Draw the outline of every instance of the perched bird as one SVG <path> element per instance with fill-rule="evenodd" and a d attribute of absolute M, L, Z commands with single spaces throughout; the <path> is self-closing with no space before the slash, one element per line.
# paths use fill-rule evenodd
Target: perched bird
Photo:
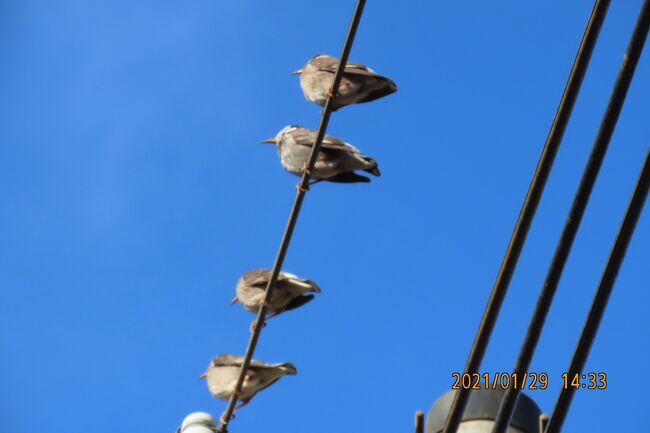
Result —
<path fill-rule="evenodd" d="M 235 389 L 240 372 L 244 357 L 230 354 L 220 354 L 212 359 L 205 373 L 201 374 L 200 379 L 206 378 L 209 391 L 215 397 L 222 400 L 229 400 Z M 242 407 L 249 403 L 256 393 L 268 387 L 286 374 L 295 375 L 298 370 L 290 363 L 269 364 L 255 360 L 251 360 L 238 397 L 241 402 L 237 409 Z"/>
<path fill-rule="evenodd" d="M 283 312 L 297 308 L 305 304 L 313 299 L 314 295 L 306 293 L 320 293 L 320 289 L 314 281 L 299 278 L 295 275 L 285 272 L 280 272 L 270 301 L 268 307 L 269 314 L 266 317 L 266 319 L 276 316 Z M 269 281 L 271 273 L 271 269 L 254 269 L 241 276 L 236 285 L 236 296 L 230 303 L 240 302 L 248 311 L 257 313 L 264 300 L 266 287 Z"/>
<path fill-rule="evenodd" d="M 347 62 L 345 67 L 337 94 L 332 105 L 333 110 L 355 103 L 369 102 L 391 94 L 397 90 L 396 84 L 391 80 L 378 74 L 367 66 L 357 63 Z M 332 82 L 340 59 L 322 54 L 311 58 L 303 68 L 291 73 L 300 75 L 300 84 L 306 99 L 319 105 L 324 106 L 331 90 Z"/>
<path fill-rule="evenodd" d="M 324 180 L 341 183 L 370 182 L 368 177 L 357 174 L 354 170 L 362 170 L 380 177 L 380 172 L 376 161 L 369 157 L 362 154 L 358 149 L 338 138 L 329 135 L 325 135 L 314 167 L 309 176 L 316 180 L 312 184 Z M 306 167 L 312 147 L 316 137 L 317 132 L 300 126 L 291 125 L 284 128 L 273 138 L 262 141 L 276 144 L 282 166 L 291 173 L 301 176 Z"/>

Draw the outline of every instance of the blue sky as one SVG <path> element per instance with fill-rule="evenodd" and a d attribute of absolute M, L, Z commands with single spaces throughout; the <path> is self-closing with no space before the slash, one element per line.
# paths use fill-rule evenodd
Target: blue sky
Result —
<path fill-rule="evenodd" d="M 21 0 L 0 3 L 0 177 L 2 204 L 0 219 L 0 430 L 14 433 L 148 431 L 172 431 L 187 413 L 200 409 L 219 415 L 226 403 L 213 399 L 197 377 L 218 352 L 244 353 L 252 315 L 228 303 L 239 275 L 250 268 L 271 267 L 294 194 L 295 177 L 281 170 L 274 148 L 258 143 L 290 123 L 316 128 L 321 110 L 304 100 L 296 78 L 288 75 L 316 53 L 339 54 L 354 2 L 152 1 Z M 271 322 L 263 332 L 256 359 L 295 362 L 299 372 L 258 395 L 232 424 L 231 431 L 327 432 L 333 425 L 346 431 L 409 432 L 415 409 L 426 409 L 452 385 L 451 372 L 461 370 L 572 63 L 591 3 L 554 1 L 544 2 L 368 2 L 350 58 L 394 79 L 399 92 L 374 103 L 348 107 L 332 115 L 329 132 L 347 140 L 378 161 L 383 176 L 363 185 L 317 184 L 307 196 L 284 269 L 316 280 L 324 291 L 315 302 Z M 650 53 L 644 52 L 530 370 L 550 374 L 549 390 L 528 393 L 544 411 L 550 411 L 649 142 Z M 482 368 L 489 373 L 511 370 L 642 1 L 613 2 Z M 565 432 L 640 431 L 649 424 L 644 369 L 650 362 L 647 310 L 650 303 L 650 212 L 645 211 L 639 223 L 585 371 L 608 373 L 606 391 L 578 391 L 565 426 Z"/>

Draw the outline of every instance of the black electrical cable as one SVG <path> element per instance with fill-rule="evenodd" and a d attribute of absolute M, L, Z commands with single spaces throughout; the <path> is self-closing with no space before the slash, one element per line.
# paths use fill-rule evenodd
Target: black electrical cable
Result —
<path fill-rule="evenodd" d="M 546 318 L 572 245 L 613 133 L 645 42 L 650 24 L 650 0 L 645 0 L 642 7 L 624 57 L 611 95 L 589 158 L 556 249 L 517 359 L 513 372 L 521 377 L 528 370 Z M 496 418 L 492 433 L 505 433 L 521 389 L 510 387 L 505 393 Z"/>
<path fill-rule="evenodd" d="M 284 232 L 265 292 L 264 304 L 260 307 L 246 351 L 235 389 L 230 399 L 226 410 L 221 417 L 221 423 L 218 429 L 220 433 L 226 433 L 229 421 L 232 417 L 241 389 L 261 332 L 270 300 L 290 242 L 291 238 L 309 183 L 310 178 L 309 173 L 313 168 L 323 140 L 330 119 L 334 97 L 330 96 L 337 94 L 342 77 L 366 1 L 358 0 L 354 11 L 341 54 L 339 63 L 335 72 L 331 89 L 323 110 L 317 135 L 307 164 L 297 188 L 296 196 Z"/>
<path fill-rule="evenodd" d="M 414 429 L 415 433 L 425 433 L 424 418 L 424 414 L 422 411 L 418 410 L 415 415 L 415 427 Z"/>
<path fill-rule="evenodd" d="M 487 304 L 463 372 L 474 373 L 478 371 L 511 279 L 545 186 L 576 100 L 609 5 L 610 0 L 596 0 L 582 38 L 552 124 L 522 207 Z M 444 433 L 456 433 L 471 391 L 462 387 L 455 395 L 445 424 Z"/>
<path fill-rule="evenodd" d="M 599 284 L 569 367 L 567 373 L 571 379 L 576 374 L 580 374 L 585 364 L 597 332 L 629 243 L 641 213 L 650 185 L 650 146 L 646 153 L 644 165 L 637 181 L 636 185 L 609 256 L 608 261 L 601 277 Z M 545 433 L 559 433 L 568 412 L 575 391 L 575 387 L 569 386 L 561 389 Z"/>

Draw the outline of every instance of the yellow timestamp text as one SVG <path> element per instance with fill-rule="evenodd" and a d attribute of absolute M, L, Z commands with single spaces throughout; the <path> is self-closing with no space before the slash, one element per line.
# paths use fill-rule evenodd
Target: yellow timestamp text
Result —
<path fill-rule="evenodd" d="M 501 373 L 497 372 L 493 373 L 463 373 L 453 372 L 451 377 L 455 380 L 452 385 L 452 389 L 501 389 L 503 390 L 512 388 L 517 389 L 543 390 L 548 388 L 548 373 Z"/>
<path fill-rule="evenodd" d="M 561 376 L 563 380 L 563 385 L 564 389 L 572 388 L 579 389 L 587 389 L 592 390 L 597 389 L 601 390 L 607 387 L 607 374 L 603 372 L 594 373 L 594 372 L 584 374 L 578 373 L 563 373 Z"/>

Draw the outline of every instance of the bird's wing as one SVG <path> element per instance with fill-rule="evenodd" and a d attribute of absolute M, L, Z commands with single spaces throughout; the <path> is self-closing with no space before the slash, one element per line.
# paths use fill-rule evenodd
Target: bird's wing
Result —
<path fill-rule="evenodd" d="M 311 287 L 312 291 L 317 293 L 321 293 L 321 289 L 314 280 L 307 280 L 303 279 L 301 281 L 307 284 Z"/>
<path fill-rule="evenodd" d="M 269 367 L 275 370 L 273 373 L 269 371 L 260 372 L 260 377 L 264 377 L 264 375 L 269 375 L 269 380 L 268 378 L 269 382 L 265 384 L 255 391 L 256 393 L 268 387 L 277 381 L 286 374 L 294 375 L 298 373 L 294 365 L 290 363 L 277 363 L 279 364 L 266 365 L 266 367 Z M 280 373 L 278 374 L 274 372 Z"/>
<path fill-rule="evenodd" d="M 376 77 L 380 77 L 377 73 L 365 65 L 348 61 L 346 64 L 344 72 L 347 74 L 351 74 Z M 320 70 L 335 73 L 337 67 L 339 62 L 339 58 L 327 57 L 317 57 L 310 62 Z"/>
<path fill-rule="evenodd" d="M 320 70 L 331 72 L 335 72 L 335 71 L 340 59 L 324 55 L 320 55 L 316 56 L 309 61 L 309 63 L 316 67 Z"/>
<path fill-rule="evenodd" d="M 244 358 L 243 356 L 227 354 L 222 354 L 213 358 L 213 366 L 217 367 L 222 366 L 231 366 L 240 367 L 243 363 Z M 276 369 L 279 365 L 268 364 L 258 360 L 252 359 L 249 365 L 249 369 L 253 373 L 255 373 L 255 370 L 266 369 Z"/>
<path fill-rule="evenodd" d="M 357 148 L 346 142 L 334 136 L 326 135 L 323 140 L 322 147 L 329 149 L 346 151 L 353 153 L 360 154 L 360 152 Z"/>
<path fill-rule="evenodd" d="M 260 287 L 264 288 L 268 282 L 271 270 L 267 269 L 255 269 L 247 272 L 243 277 L 244 281 L 248 286 L 255 287 Z"/>
<path fill-rule="evenodd" d="M 243 362 L 244 357 L 236 355 L 225 354 L 221 354 L 213 358 L 212 364 L 214 367 L 227 366 L 240 366 Z"/>
<path fill-rule="evenodd" d="M 260 287 L 265 288 L 268 283 L 271 273 L 271 269 L 256 269 L 248 272 L 244 276 L 246 284 L 253 287 Z M 283 283 L 288 281 L 293 278 L 298 278 L 297 276 L 285 272 L 281 272 L 278 274 L 277 281 L 279 283 Z"/>
<path fill-rule="evenodd" d="M 384 78 L 378 74 L 373 70 L 364 65 L 355 63 L 348 62 L 345 69 L 345 74 L 359 75 L 373 77 L 377 77 Z"/>
<path fill-rule="evenodd" d="M 289 287 L 298 289 L 302 293 L 313 292 L 320 293 L 321 289 L 318 286 L 313 280 L 303 279 L 298 277 L 294 275 L 288 274 L 292 277 L 286 280 Z"/>
<path fill-rule="evenodd" d="M 323 149 L 348 152 L 359 154 L 360 152 L 357 148 L 338 138 L 330 135 L 325 135 L 322 142 L 321 147 Z M 297 129 L 292 132 L 292 136 L 294 139 L 296 144 L 303 146 L 312 147 L 316 137 L 316 132 L 302 128 L 301 129 Z"/>
<path fill-rule="evenodd" d="M 252 359 L 250 365 L 250 366 L 253 371 L 256 370 L 267 370 L 269 369 L 274 370 L 278 369 L 279 365 L 280 366 L 284 364 L 268 364 L 258 360 Z"/>

